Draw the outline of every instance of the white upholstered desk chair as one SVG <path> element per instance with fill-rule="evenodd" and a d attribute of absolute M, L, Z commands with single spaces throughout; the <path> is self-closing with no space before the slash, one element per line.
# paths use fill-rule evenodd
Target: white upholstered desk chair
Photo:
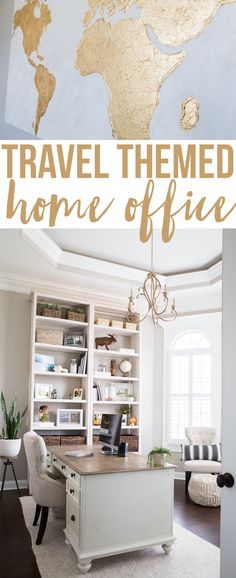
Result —
<path fill-rule="evenodd" d="M 23 435 L 24 443 L 29 473 L 29 478 L 30 490 L 36 503 L 36 508 L 35 517 L 33 523 L 36 527 L 41 512 L 40 524 L 36 542 L 37 545 L 41 544 L 47 524 L 48 514 L 49 507 L 54 508 L 65 508 L 66 497 L 65 486 L 65 481 L 62 479 L 54 479 L 48 476 L 47 472 L 46 457 L 46 447 L 43 438 L 35 433 L 30 431 Z"/>
<path fill-rule="evenodd" d="M 188 440 L 190 444 L 197 445 L 208 445 L 217 444 L 220 442 L 217 428 L 213 427 L 197 427 L 185 427 L 185 435 Z M 221 462 L 210 460 L 205 460 L 198 459 L 194 460 L 188 460 L 184 462 L 185 480 L 185 490 L 187 494 L 188 488 L 188 484 L 190 480 L 191 473 L 208 473 L 217 474 L 221 472 Z"/>

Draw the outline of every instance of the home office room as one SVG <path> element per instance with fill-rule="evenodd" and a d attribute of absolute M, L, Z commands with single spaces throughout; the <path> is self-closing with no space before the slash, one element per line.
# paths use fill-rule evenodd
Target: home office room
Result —
<path fill-rule="evenodd" d="M 235 0 L 164 0 L 70 0 L 69 6 L 64 0 L 2 0 L 0 7 L 0 137 L 1 193 L 0 208 L 0 513 L 1 569 L 4 578 L 74 578 L 84 573 L 96 577 L 235 578 L 235 462 L 232 445 L 236 398 L 232 380 L 235 373 L 235 317 L 234 296 L 236 235 L 234 225 L 235 95 Z"/>

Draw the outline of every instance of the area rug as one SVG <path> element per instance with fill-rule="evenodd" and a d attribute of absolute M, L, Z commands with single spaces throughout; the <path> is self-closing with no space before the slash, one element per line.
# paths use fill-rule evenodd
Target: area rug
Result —
<path fill-rule="evenodd" d="M 109 557 L 93 561 L 91 568 L 87 575 L 96 578 L 207 578 L 220 578 L 220 550 L 216 547 L 176 524 L 175 523 L 174 532 L 177 539 L 170 554 L 166 556 L 160 546 L 145 549 L 134 552 Z M 35 510 L 35 503 L 32 497 L 21 497 L 21 503 L 26 525 L 31 536 L 32 546 L 42 578 L 78 578 L 77 558 L 73 550 L 65 545 L 63 529 L 66 521 L 62 519 L 56 519 L 50 513 L 43 542 L 39 547 L 35 545 L 38 528 L 32 526 Z"/>

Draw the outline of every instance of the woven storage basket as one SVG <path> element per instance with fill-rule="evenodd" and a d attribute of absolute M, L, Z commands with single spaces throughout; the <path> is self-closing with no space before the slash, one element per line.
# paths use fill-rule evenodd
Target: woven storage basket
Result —
<path fill-rule="evenodd" d="M 55 435 L 49 436 L 51 435 L 42 435 L 41 438 L 42 436 L 44 440 L 46 445 L 49 446 L 53 446 L 51 445 L 58 446 L 60 445 L 60 436 Z"/>
<path fill-rule="evenodd" d="M 94 445 L 99 444 L 101 444 L 101 441 L 99 441 L 99 435 L 93 435 L 93 443 Z"/>
<path fill-rule="evenodd" d="M 83 313 L 79 313 L 71 311 L 68 311 L 67 314 L 67 319 L 70 320 L 82 322 L 86 321 L 85 320 L 85 314 Z"/>
<path fill-rule="evenodd" d="M 45 329 L 37 328 L 36 331 L 36 342 L 41 343 L 43 343 L 55 345 L 62 345 L 63 343 L 63 331 L 56 330 L 50 329 Z"/>
<path fill-rule="evenodd" d="M 82 445 L 86 444 L 86 437 L 81 435 L 74 436 L 68 435 L 66 436 L 61 436 L 61 445 Z"/>
<path fill-rule="evenodd" d="M 138 437 L 137 435 L 133 435 L 129 434 L 131 435 L 121 435 L 120 441 L 128 443 L 128 451 L 129 451 L 133 452 L 138 451 Z"/>
<path fill-rule="evenodd" d="M 138 436 L 136 435 L 121 435 L 120 441 L 123 442 L 127 442 L 128 444 L 128 450 L 132 452 L 138 451 Z M 99 440 L 99 435 L 93 435 L 93 443 L 94 445 L 103 443 L 100 441 Z"/>
<path fill-rule="evenodd" d="M 41 315 L 47 317 L 57 318 L 61 318 L 61 311 L 60 309 L 56 310 L 46 308 L 42 307 L 41 311 Z"/>

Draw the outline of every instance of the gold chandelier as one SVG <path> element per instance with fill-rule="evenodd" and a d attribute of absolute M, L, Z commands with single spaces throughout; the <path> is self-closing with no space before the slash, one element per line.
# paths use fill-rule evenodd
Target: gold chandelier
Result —
<path fill-rule="evenodd" d="M 142 322 L 150 313 L 154 324 L 157 325 L 159 320 L 166 321 L 172 321 L 176 319 L 177 313 L 175 306 L 175 301 L 174 297 L 171 304 L 167 290 L 166 283 L 163 288 L 153 267 L 153 236 L 152 234 L 151 243 L 151 267 L 144 281 L 143 286 L 139 288 L 136 297 L 133 297 L 133 291 L 129 296 L 127 316 L 127 320 L 131 322 L 134 321 L 138 323 Z"/>

